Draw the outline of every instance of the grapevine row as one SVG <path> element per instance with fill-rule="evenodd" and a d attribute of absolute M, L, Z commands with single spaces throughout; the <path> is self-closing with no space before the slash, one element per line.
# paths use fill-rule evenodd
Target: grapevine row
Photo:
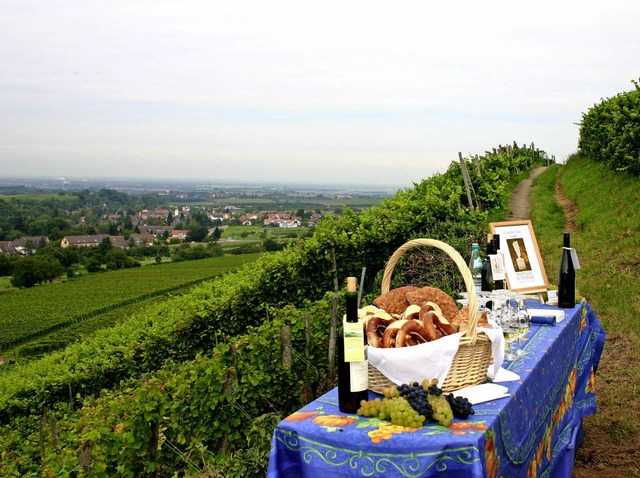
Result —
<path fill-rule="evenodd" d="M 623 171 L 636 176 L 640 176 L 640 82 L 631 80 L 635 87 L 635 89 L 603 100 L 584 113 L 580 125 L 579 145 L 580 151 L 593 160 L 603 163 L 612 170 Z"/>
<path fill-rule="evenodd" d="M 247 257 L 229 256 L 222 259 L 218 258 L 124 270 L 89 276 L 67 282 L 16 291 L 4 295 L 0 305 L 0 351 L 92 317 L 141 301 L 177 290 L 212 278 L 221 273 L 232 270 L 245 261 Z"/>

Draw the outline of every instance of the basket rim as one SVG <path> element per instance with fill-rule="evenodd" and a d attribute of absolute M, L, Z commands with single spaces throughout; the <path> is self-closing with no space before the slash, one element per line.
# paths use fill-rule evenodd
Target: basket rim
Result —
<path fill-rule="evenodd" d="M 479 315 L 477 294 L 475 288 L 472 275 L 467 263 L 457 250 L 448 244 L 439 240 L 427 238 L 418 238 L 406 242 L 395 250 L 387 262 L 384 272 L 381 287 L 381 293 L 387 293 L 390 289 L 391 278 L 397 263 L 404 253 L 414 248 L 425 246 L 434 247 L 443 251 L 452 259 L 458 268 L 464 280 L 468 296 L 468 305 L 470 312 L 468 329 L 463 332 L 460 340 L 461 344 L 474 343 L 477 339 L 477 324 Z"/>

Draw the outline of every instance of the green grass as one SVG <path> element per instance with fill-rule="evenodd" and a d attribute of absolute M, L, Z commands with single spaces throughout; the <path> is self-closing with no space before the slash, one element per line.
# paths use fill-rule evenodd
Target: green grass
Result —
<path fill-rule="evenodd" d="M 532 201 L 531 219 L 545 269 L 550 285 L 557 287 L 557 271 L 561 255 L 563 243 L 563 233 L 565 229 L 565 219 L 564 212 L 554 197 L 557 177 L 562 167 L 556 164 L 551 166 L 534 181 L 534 186 L 531 197 Z M 575 243 L 575 237 L 571 238 Z"/>
<path fill-rule="evenodd" d="M 232 204 L 245 208 L 251 208 L 263 210 L 277 210 L 296 211 L 300 209 L 311 211 L 318 209 L 323 210 L 332 210 L 337 207 L 348 207 L 355 210 L 367 209 L 380 204 L 384 198 L 374 196 L 368 197 L 346 198 L 316 197 L 297 197 L 289 196 L 285 198 L 225 198 L 222 200 L 214 199 L 204 204 L 215 207 L 224 207 L 225 205 Z"/>
<path fill-rule="evenodd" d="M 235 269 L 247 262 L 256 259 L 260 254 L 248 254 L 246 255 L 232 255 L 194 261 L 163 264 L 89 275 L 67 281 L 20 290 L 16 290 L 3 294 L 0 303 L 0 329 L 4 332 L 0 338 L 0 350 L 9 348 L 80 321 L 99 316 L 124 306 L 140 302 Z"/>
<path fill-rule="evenodd" d="M 565 195 L 576 203 L 579 211 L 576 217 L 577 230 L 572 233 L 572 246 L 576 248 L 581 267 L 576 273 L 577 288 L 582 296 L 586 297 L 606 330 L 607 337 L 596 380 L 598 413 L 585 419 L 585 441 L 578 451 L 576 464 L 591 470 L 605 462 L 613 472 L 605 476 L 634 476 L 633 469 L 638 473 L 638 461 L 635 457 L 636 438 L 640 435 L 640 402 L 637 398 L 637 385 L 640 381 L 640 258 L 640 178 L 635 178 L 605 169 L 599 164 L 576 155 L 570 158 L 565 166 L 552 166 L 535 181 L 532 196 L 533 205 L 531 218 L 550 282 L 557 283 L 557 269 L 560 259 L 565 220 L 564 213 L 554 199 L 556 182 L 560 180 Z"/>
<path fill-rule="evenodd" d="M 640 336 L 640 259 L 638 253 L 640 243 L 640 179 L 622 175 L 603 169 L 601 165 L 575 156 L 563 167 L 555 166 L 546 171 L 535 183 L 532 199 L 534 206 L 532 210 L 532 220 L 550 282 L 557 283 L 556 275 L 562 249 L 562 235 L 565 225 L 563 212 L 554 199 L 555 182 L 560 178 L 566 196 L 578 204 L 579 210 L 576 220 L 578 230 L 572 234 L 572 246 L 576 248 L 581 266 L 577 273 L 577 288 L 593 305 L 607 329 L 613 332 L 633 332 Z"/>
<path fill-rule="evenodd" d="M 254 225 L 250 226 L 230 225 L 222 230 L 221 240 L 230 239 L 238 240 L 243 239 L 261 240 L 265 238 L 277 239 L 295 235 L 299 237 L 305 234 L 309 231 L 308 227 L 287 228 L 273 227 L 265 227 Z"/>
<path fill-rule="evenodd" d="M 638 253 L 640 246 L 640 179 L 604 170 L 600 164 L 577 158 L 567 166 L 563 179 L 563 186 L 567 195 L 578 200 L 581 208 L 576 220 L 580 231 L 576 236 L 575 248 L 580 252 L 582 282 L 579 286 L 605 317 L 605 324 L 609 330 L 620 332 L 633 331 L 636 335 L 640 335 L 640 260 Z"/>
<path fill-rule="evenodd" d="M 10 283 L 11 277 L 9 276 L 2 276 L 4 277 L 0 277 L 0 295 L 11 291 L 15 289 L 14 288 Z"/>

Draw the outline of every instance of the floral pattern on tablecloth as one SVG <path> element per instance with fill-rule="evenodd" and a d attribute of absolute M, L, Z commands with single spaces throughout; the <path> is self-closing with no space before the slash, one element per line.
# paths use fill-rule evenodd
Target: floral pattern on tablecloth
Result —
<path fill-rule="evenodd" d="M 380 419 L 339 413 L 336 388 L 282 421 L 274 432 L 267 478 L 320 476 L 327 478 L 347 476 L 374 477 L 382 476 L 415 478 L 432 476 L 473 477 L 477 476 L 545 478 L 551 476 L 551 470 L 561 459 L 571 439 L 573 431 L 580 424 L 583 417 L 596 412 L 595 387 L 598 365 L 604 342 L 604 331 L 589 305 L 583 301 L 566 319 L 555 326 L 532 326 L 527 338 L 527 350 L 531 354 L 509 364 L 508 368 L 520 375 L 521 381 L 504 383 L 509 389 L 510 397 L 473 406 L 476 413 L 465 420 L 455 419 L 448 428 L 432 422 L 418 429 L 397 426 Z"/>

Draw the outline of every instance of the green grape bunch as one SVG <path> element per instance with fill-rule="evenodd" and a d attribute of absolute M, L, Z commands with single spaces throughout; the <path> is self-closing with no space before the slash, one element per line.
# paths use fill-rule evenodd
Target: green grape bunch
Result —
<path fill-rule="evenodd" d="M 465 397 L 455 397 L 451 394 L 445 395 L 439 386 L 437 378 L 430 380 L 425 380 L 421 383 L 413 382 L 383 389 L 383 399 L 377 398 L 370 400 L 363 400 L 357 412 L 361 416 L 374 417 L 385 420 L 389 420 L 394 424 L 414 428 L 422 427 L 426 422 L 434 421 L 445 427 L 449 426 L 454 418 L 465 418 L 474 413 L 471 405 Z"/>

